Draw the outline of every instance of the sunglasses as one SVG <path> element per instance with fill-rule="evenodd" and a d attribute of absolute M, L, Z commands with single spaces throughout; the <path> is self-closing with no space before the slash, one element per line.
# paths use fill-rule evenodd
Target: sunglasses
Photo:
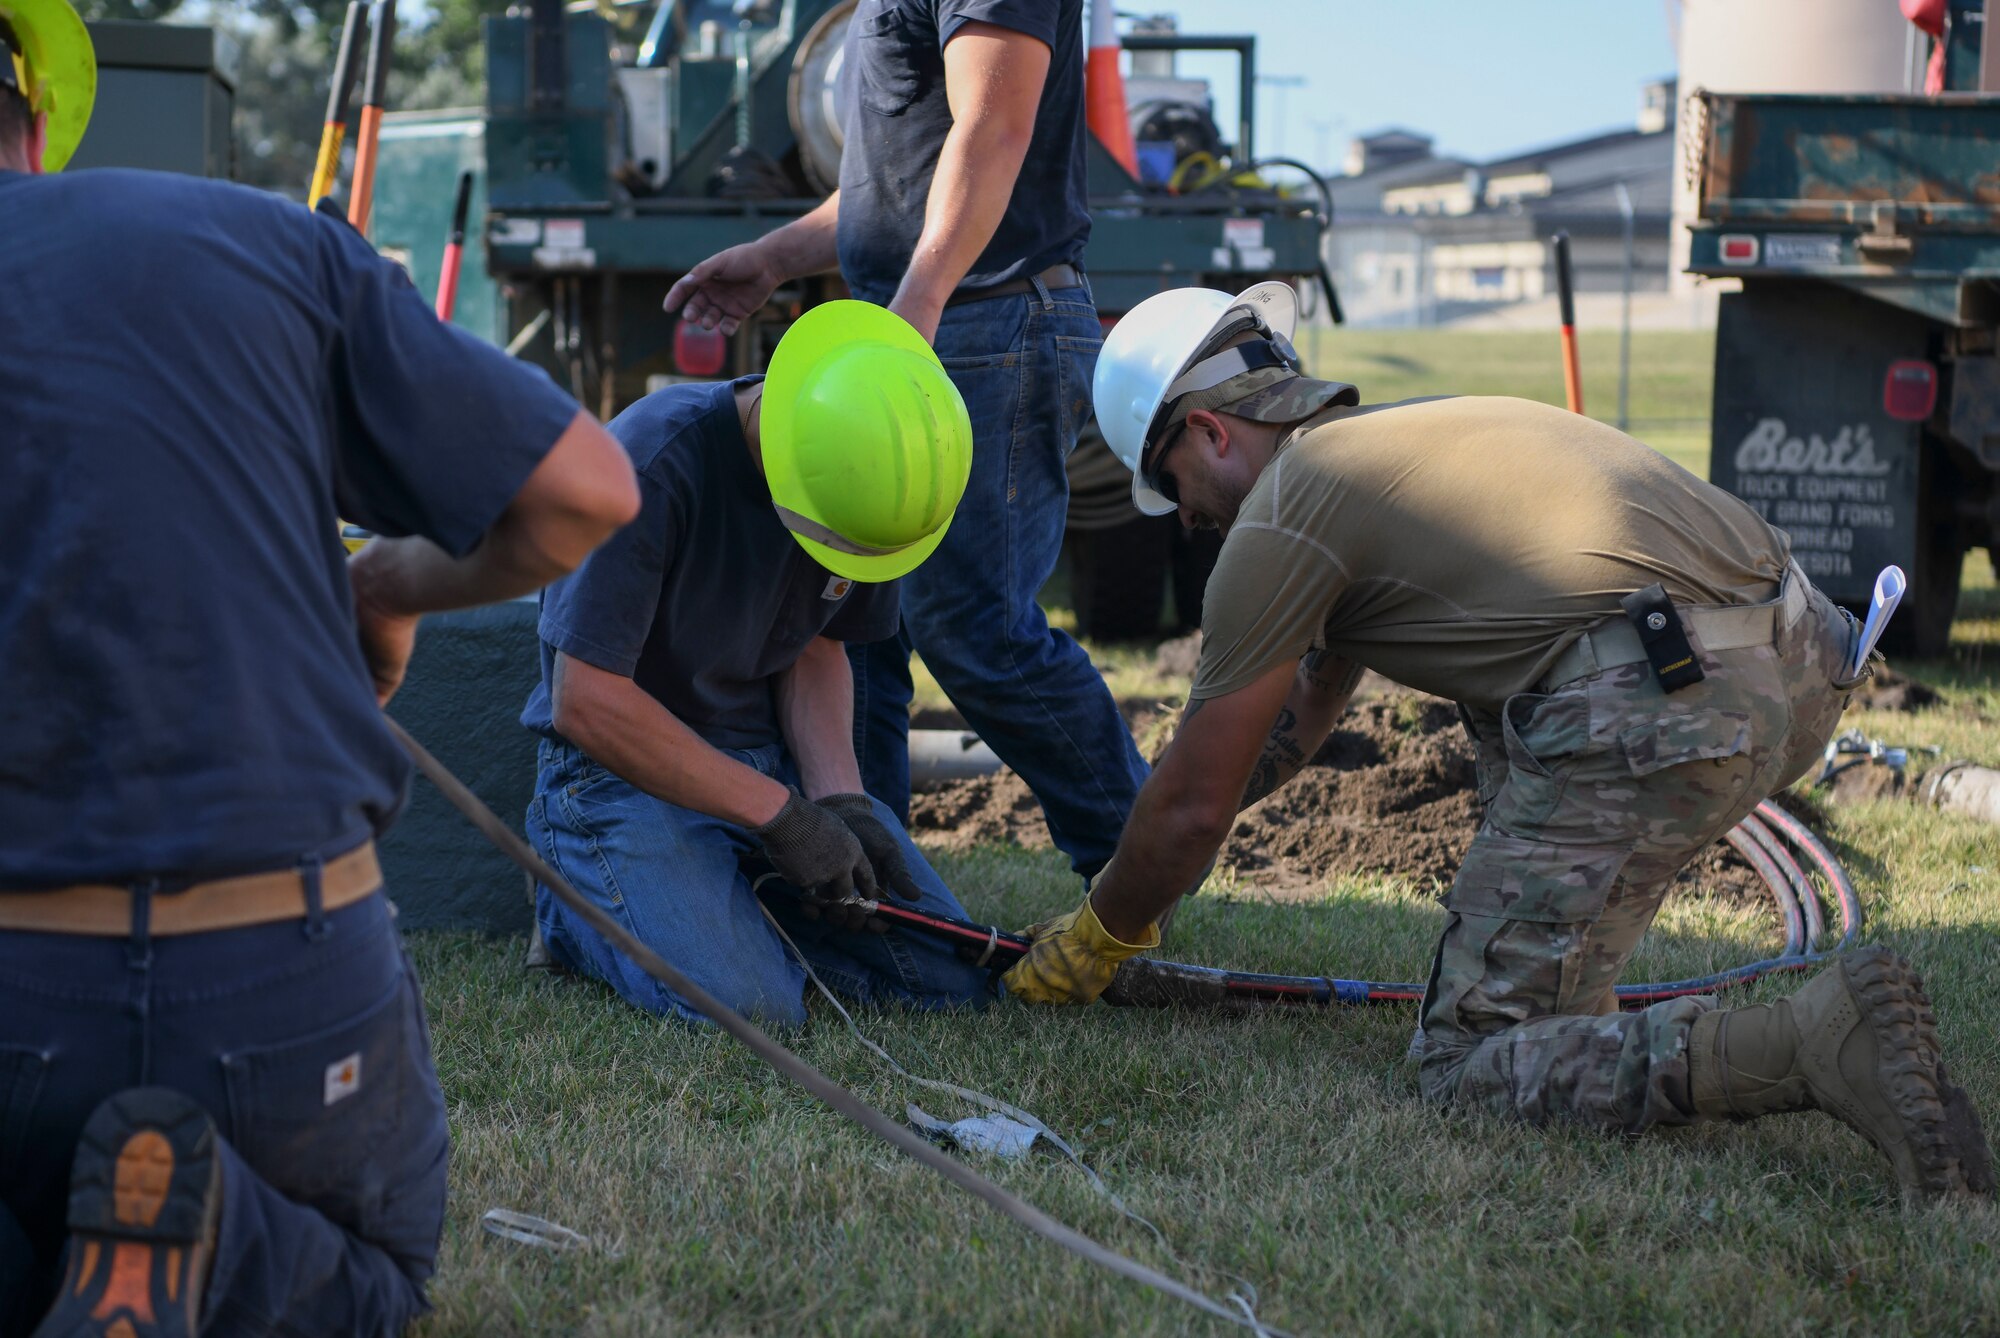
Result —
<path fill-rule="evenodd" d="M 1172 473 L 1165 468 L 1167 458 L 1185 434 L 1185 420 L 1172 428 L 1169 435 L 1154 449 L 1152 463 L 1146 470 L 1146 476 L 1154 490 L 1178 509 L 1180 505 L 1177 482 Z"/>

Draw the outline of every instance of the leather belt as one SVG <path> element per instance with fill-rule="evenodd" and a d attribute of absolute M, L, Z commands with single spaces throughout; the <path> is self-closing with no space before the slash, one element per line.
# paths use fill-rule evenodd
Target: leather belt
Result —
<path fill-rule="evenodd" d="M 296 868 L 199 882 L 182 890 L 150 894 L 147 932 L 158 937 L 239 928 L 308 916 L 304 874 Z M 0 893 L 0 930 L 123 937 L 133 933 L 137 895 L 128 887 L 106 884 L 81 884 L 44 891 Z M 324 864 L 319 873 L 321 910 L 326 913 L 359 901 L 381 888 L 382 876 L 372 840 Z"/>
<path fill-rule="evenodd" d="M 1083 281 L 1081 271 L 1071 264 L 1063 263 L 1049 267 L 1031 278 L 1018 278 L 987 287 L 955 291 L 943 304 L 948 307 L 963 303 L 1034 292 L 1037 281 L 1045 288 L 1051 290 L 1081 286 Z"/>
<path fill-rule="evenodd" d="M 1757 605 L 1711 606 L 1677 610 L 1701 653 L 1711 653 L 1770 644 L 1780 627 L 1789 628 L 1806 609 L 1808 581 L 1795 562 L 1788 565 L 1778 597 Z M 1615 616 L 1588 629 L 1559 655 L 1537 688 L 1546 693 L 1562 685 L 1616 667 L 1645 661 L 1648 657 L 1636 631 L 1622 616 Z"/>

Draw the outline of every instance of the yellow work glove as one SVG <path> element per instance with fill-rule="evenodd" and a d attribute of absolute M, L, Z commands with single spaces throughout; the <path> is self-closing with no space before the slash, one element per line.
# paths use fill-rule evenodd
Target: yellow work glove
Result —
<path fill-rule="evenodd" d="M 1008 991 L 1025 1002 L 1041 1004 L 1086 1004 L 1095 1002 L 1112 981 L 1122 961 L 1158 946 L 1161 940 L 1157 924 L 1148 924 L 1143 943 L 1123 943 L 1105 931 L 1087 896 L 1078 910 L 1027 930 L 1034 943 L 1030 951 L 1001 978 Z"/>

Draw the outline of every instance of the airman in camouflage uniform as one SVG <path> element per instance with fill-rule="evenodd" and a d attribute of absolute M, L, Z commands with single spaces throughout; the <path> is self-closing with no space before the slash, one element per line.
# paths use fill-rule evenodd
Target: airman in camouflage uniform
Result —
<path fill-rule="evenodd" d="M 1852 621 L 1793 569 L 1774 609 L 1774 642 L 1700 655 L 1705 680 L 1670 695 L 1662 691 L 1647 661 L 1631 663 L 1508 699 L 1501 710 L 1467 709 L 1462 713 L 1476 745 L 1484 821 L 1444 901 L 1449 913 L 1422 1008 L 1421 1083 L 1427 1097 L 1468 1102 L 1537 1123 L 1558 1116 L 1630 1131 L 1693 1119 L 1687 1041 L 1694 1022 L 1714 1001 L 1690 996 L 1619 1014 L 1613 988 L 1681 868 L 1773 793 L 1787 787 L 1818 760 L 1845 704 Z"/>
<path fill-rule="evenodd" d="M 1133 367 L 1167 386 L 1147 423 L 1134 500 L 1176 504 L 1184 521 L 1228 530 L 1205 600 L 1203 648 L 1179 731 L 1139 798 L 1113 860 L 1077 911 L 1034 929 L 1035 947 L 1005 978 L 1015 997 L 1050 1004 L 1094 1001 L 1124 960 L 1158 943 L 1157 919 L 1218 849 L 1236 813 L 1295 775 L 1344 708 L 1361 668 L 1459 702 L 1478 749 L 1483 822 L 1444 902 L 1448 912 L 1421 1011 L 1420 1086 L 1425 1096 L 1531 1122 L 1563 1120 L 1634 1133 L 1656 1125 L 1819 1108 L 1857 1129 L 1886 1155 L 1906 1190 L 1937 1194 L 1992 1192 L 1991 1162 L 1971 1104 L 1944 1072 L 1928 998 L 1908 963 L 1880 948 L 1848 954 L 1780 1003 L 1722 1010 L 1709 998 L 1681 998 L 1620 1014 L 1613 988 L 1681 867 L 1819 756 L 1853 687 L 1854 624 L 1790 563 L 1787 540 L 1749 507 L 1603 424 L 1527 401 L 1464 397 L 1358 407 L 1354 388 L 1303 377 L 1281 330 L 1245 329 L 1254 289 L 1187 361 L 1169 366 L 1148 342 L 1143 303 L 1107 339 L 1098 415 L 1133 414 Z M 1647 661 L 1640 625 L 1657 633 L 1678 619 L 1703 676 L 1682 684 L 1680 660 Z M 1629 622 L 1622 602 L 1655 588 L 1654 603 Z"/>

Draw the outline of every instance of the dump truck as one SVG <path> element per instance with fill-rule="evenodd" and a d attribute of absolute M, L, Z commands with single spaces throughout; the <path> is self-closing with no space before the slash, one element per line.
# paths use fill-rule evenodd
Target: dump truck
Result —
<path fill-rule="evenodd" d="M 374 233 L 378 246 L 406 261 L 421 287 L 434 285 L 458 172 L 473 170 L 483 225 L 469 241 L 468 271 L 483 263 L 488 280 L 461 288 L 459 322 L 544 366 L 586 406 L 607 418 L 660 384 L 759 372 L 790 323 L 813 304 L 846 295 L 837 275 L 790 283 L 730 338 L 663 316 L 660 303 L 677 277 L 714 252 L 761 235 L 810 210 L 838 184 L 842 47 L 857 0 L 666 0 L 643 26 L 544 0 L 526 7 L 485 21 L 486 105 L 478 112 L 391 114 L 383 129 Z M 1087 147 L 1092 234 L 1085 263 L 1106 328 L 1147 295 L 1181 285 L 1239 288 L 1272 277 L 1294 283 L 1323 311 L 1338 307 L 1322 258 L 1331 202 L 1303 165 L 1286 163 L 1302 190 L 1277 189 L 1264 174 L 1278 170 L 1254 152 L 1255 39 L 1183 34 L 1155 19 L 1122 39 L 1134 62 L 1126 93 L 1140 172 L 1128 174 L 1092 136 Z M 1129 505 L 1129 478 L 1090 427 L 1070 460 L 1069 593 L 1085 635 L 1123 640 L 1196 620 L 1215 540 L 1183 534 L 1172 518 L 1140 518 Z M 1208 81 L 1182 76 L 1175 57 L 1193 50 L 1235 59 L 1239 95 L 1233 114 L 1217 111 Z"/>
<path fill-rule="evenodd" d="M 1837 603 L 1865 610 L 1879 568 L 1892 563 L 1905 569 L 1911 588 L 1891 629 L 1893 648 L 1924 657 L 1947 648 L 1966 550 L 2000 542 L 2000 176 L 2000 97 L 1972 95 L 1742 95 L 1698 91 L 1690 98 L 1691 182 L 1698 196 L 1689 271 L 1741 280 L 1741 291 L 1721 296 L 1715 358 L 1710 476 L 1788 532 L 1799 564 Z"/>

